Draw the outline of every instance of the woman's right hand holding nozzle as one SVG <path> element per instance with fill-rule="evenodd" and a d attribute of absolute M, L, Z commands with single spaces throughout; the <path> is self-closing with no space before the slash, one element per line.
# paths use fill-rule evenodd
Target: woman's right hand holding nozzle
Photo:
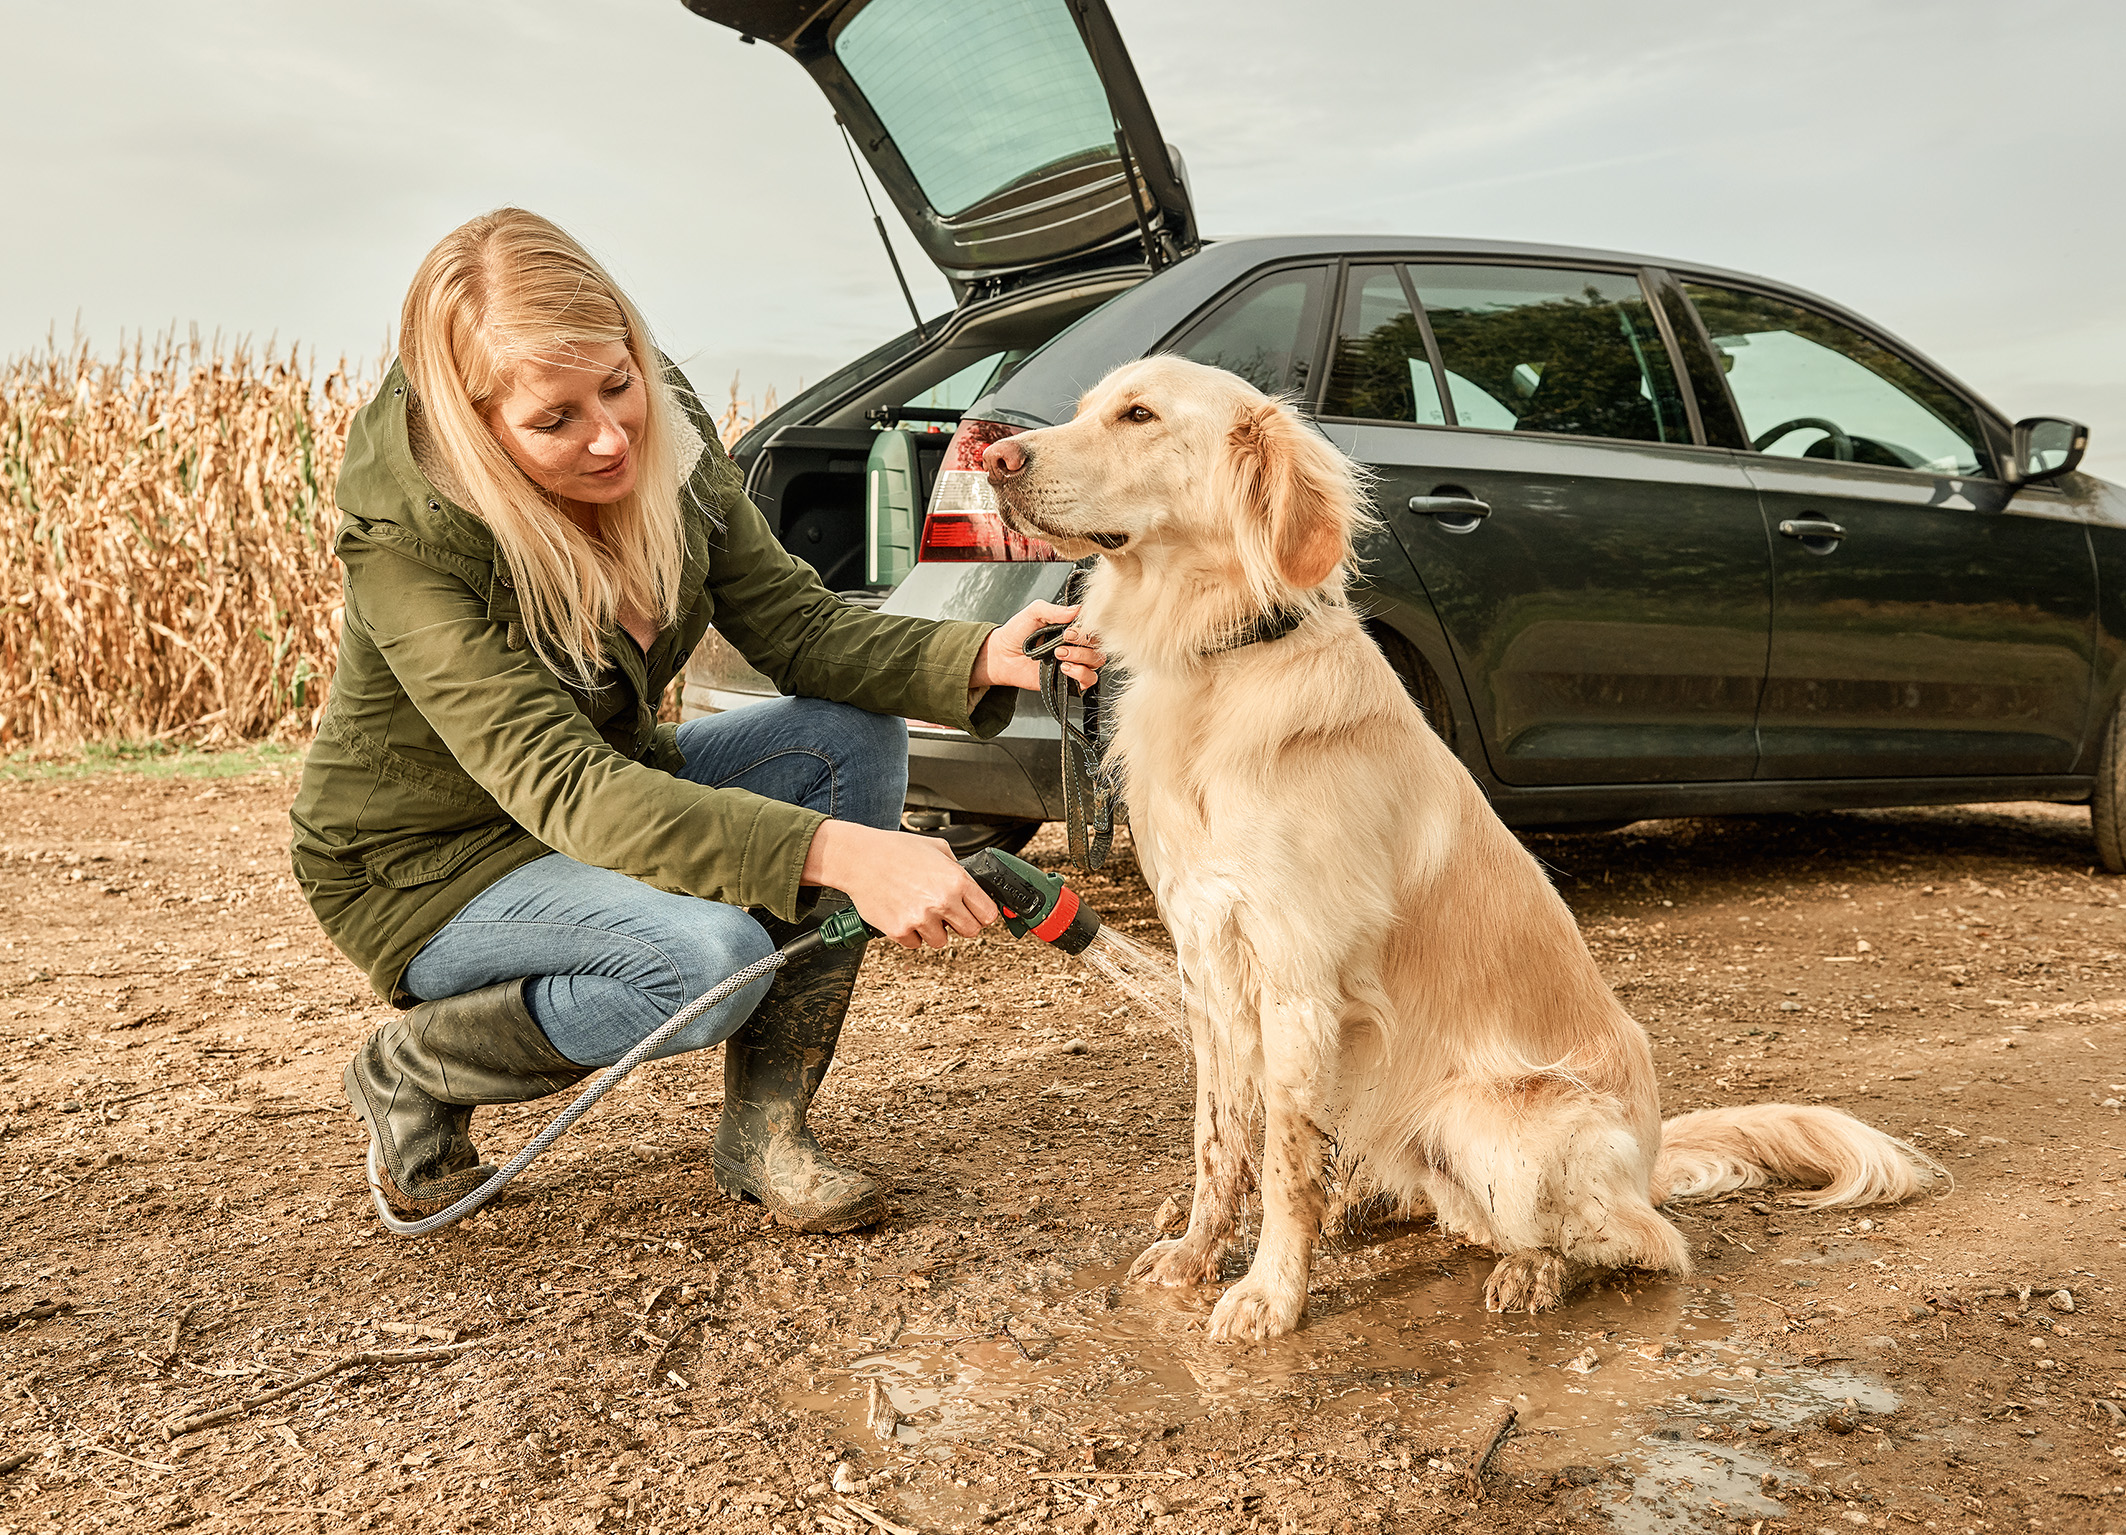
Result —
<path fill-rule="evenodd" d="M 902 947 L 945 947 L 948 931 L 972 938 L 1000 915 L 995 904 L 938 839 L 829 819 L 816 832 L 802 869 L 801 883 L 843 890 L 868 924 Z"/>

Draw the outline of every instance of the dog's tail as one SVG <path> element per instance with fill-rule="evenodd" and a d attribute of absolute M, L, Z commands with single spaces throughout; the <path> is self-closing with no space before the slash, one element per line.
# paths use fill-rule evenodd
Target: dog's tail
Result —
<path fill-rule="evenodd" d="M 1699 1111 L 1666 1120 L 1651 1179 L 1654 1204 L 1761 1186 L 1778 1179 L 1811 1187 L 1794 1202 L 1810 1208 L 1901 1201 L 1951 1176 L 1929 1155 L 1836 1109 L 1786 1104 L 1766 1104 Z"/>

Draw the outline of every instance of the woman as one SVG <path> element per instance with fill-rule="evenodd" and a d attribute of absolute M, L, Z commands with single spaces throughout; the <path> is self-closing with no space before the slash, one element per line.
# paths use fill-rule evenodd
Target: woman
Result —
<path fill-rule="evenodd" d="M 632 303 L 576 241 L 542 217 L 507 208 L 456 229 L 420 265 L 402 309 L 400 360 L 352 427 L 337 494 L 346 606 L 337 674 L 293 813 L 295 873 L 328 935 L 404 1013 L 365 1040 L 343 1074 L 395 1206 L 432 1213 L 492 1176 L 469 1138 L 472 1107 L 556 1093 L 624 1054 L 680 1006 L 846 902 L 897 943 L 939 945 L 993 921 L 997 910 L 937 841 L 900 832 L 909 714 L 992 736 L 1038 674 L 1022 647 L 1033 629 L 1077 611 L 1037 603 L 1003 626 L 883 616 L 842 603 L 773 539 L 686 381 L 662 359 Z M 803 1230 L 844 1231 L 880 1216 L 880 1186 L 826 1157 L 806 1126 L 806 1110 L 830 1063 L 862 954 L 827 950 L 783 968 L 674 1035 L 667 1054 L 726 1042 L 724 1103 L 713 1156 L 718 1184 Z M 659 700 L 710 623 L 789 697 L 679 726 L 656 725 Z M 1089 683 L 1104 658 L 1082 640 L 1061 651 L 1069 675 Z"/>

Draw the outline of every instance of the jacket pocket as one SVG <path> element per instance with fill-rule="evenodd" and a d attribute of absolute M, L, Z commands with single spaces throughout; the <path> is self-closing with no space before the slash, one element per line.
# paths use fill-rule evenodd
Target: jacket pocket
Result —
<path fill-rule="evenodd" d="M 407 889 L 447 879 L 516 830 L 515 826 L 503 825 L 459 833 L 401 839 L 364 854 L 361 861 L 372 885 L 386 888 Z"/>

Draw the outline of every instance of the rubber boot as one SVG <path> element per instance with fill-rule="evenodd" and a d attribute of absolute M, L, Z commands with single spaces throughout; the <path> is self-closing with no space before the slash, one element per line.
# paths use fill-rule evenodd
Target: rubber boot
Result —
<path fill-rule="evenodd" d="M 509 981 L 461 995 L 420 1004 L 372 1032 L 343 1071 L 343 1084 L 354 1110 L 367 1123 L 379 1154 L 385 1197 L 394 1208 L 426 1215 L 445 1208 L 493 1176 L 496 1167 L 481 1160 L 469 1134 L 473 1106 L 533 1100 L 569 1087 L 590 1073 L 554 1050 L 524 1002 L 522 981 Z"/>
<path fill-rule="evenodd" d="M 874 1179 L 836 1164 L 821 1150 L 806 1123 L 807 1110 L 831 1064 L 864 953 L 861 946 L 851 949 L 823 948 L 783 966 L 757 1009 L 725 1043 L 725 1096 L 714 1152 L 715 1181 L 727 1194 L 760 1202 L 779 1223 L 807 1232 L 841 1232 L 876 1222 L 884 1214 L 884 1190 Z M 838 892 L 824 892 L 816 909 L 799 925 L 763 918 L 772 939 L 779 947 L 849 904 Z"/>

